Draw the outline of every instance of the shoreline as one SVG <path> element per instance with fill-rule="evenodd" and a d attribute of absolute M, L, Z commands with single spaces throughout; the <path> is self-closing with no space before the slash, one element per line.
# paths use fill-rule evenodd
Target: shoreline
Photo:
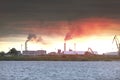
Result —
<path fill-rule="evenodd" d="M 22 55 L 18 56 L 0 56 L 0 61 L 120 61 L 120 56 L 112 55 L 88 55 L 90 56 L 86 55 L 88 56 L 84 55 L 47 55 L 33 56 L 25 56 Z"/>

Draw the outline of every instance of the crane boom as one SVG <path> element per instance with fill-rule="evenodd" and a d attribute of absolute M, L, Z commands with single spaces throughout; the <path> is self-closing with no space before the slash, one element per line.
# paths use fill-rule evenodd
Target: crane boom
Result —
<path fill-rule="evenodd" d="M 115 35 L 112 42 L 113 44 L 115 40 L 115 42 L 118 50 L 119 48 L 119 41 L 116 35 Z"/>
<path fill-rule="evenodd" d="M 86 50 L 84 54 L 87 55 L 95 55 L 94 52 L 91 48 L 88 48 L 87 52 Z"/>
<path fill-rule="evenodd" d="M 118 51 L 118 55 L 120 56 L 120 44 L 118 39 L 116 35 L 115 35 L 113 39 L 113 42 L 112 43 L 115 41 Z"/>
<path fill-rule="evenodd" d="M 88 48 L 88 51 L 92 53 L 90 54 L 94 54 L 93 50 L 90 48 Z"/>

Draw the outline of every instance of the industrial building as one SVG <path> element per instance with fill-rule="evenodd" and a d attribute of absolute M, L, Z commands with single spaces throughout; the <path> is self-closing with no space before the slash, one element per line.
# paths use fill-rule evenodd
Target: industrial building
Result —
<path fill-rule="evenodd" d="M 74 43 L 73 47 L 74 45 L 74 50 L 70 49 L 67 51 L 66 49 L 67 45 L 66 47 L 66 40 L 64 43 L 64 49 L 63 53 L 66 54 L 76 54 L 85 55 L 83 54 L 87 55 L 85 54 L 90 55 L 94 55 L 99 53 L 96 51 L 94 51 L 90 48 L 89 47 L 87 51 L 76 51 L 76 43 Z"/>
<path fill-rule="evenodd" d="M 84 55 L 86 51 L 64 51 L 64 54 L 77 54 Z M 96 51 L 92 51 L 95 53 L 93 54 L 98 54 L 98 52 Z"/>
<path fill-rule="evenodd" d="M 23 51 L 22 55 L 45 55 L 47 53 L 46 50 L 39 50 L 35 51 Z"/>

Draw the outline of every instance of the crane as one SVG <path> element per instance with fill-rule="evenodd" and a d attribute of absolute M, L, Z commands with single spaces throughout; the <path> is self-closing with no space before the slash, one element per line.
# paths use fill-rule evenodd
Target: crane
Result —
<path fill-rule="evenodd" d="M 90 48 L 88 48 L 88 49 L 85 53 L 85 55 L 95 55 L 94 51 Z"/>
<path fill-rule="evenodd" d="M 118 50 L 118 54 L 120 57 L 120 45 L 119 40 L 116 35 L 115 35 L 113 39 L 112 43 L 115 42 Z"/>

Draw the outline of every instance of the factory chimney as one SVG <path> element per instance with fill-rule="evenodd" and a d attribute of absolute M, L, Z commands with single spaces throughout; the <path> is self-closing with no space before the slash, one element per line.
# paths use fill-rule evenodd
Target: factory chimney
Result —
<path fill-rule="evenodd" d="M 27 51 L 27 42 L 30 40 L 26 40 L 25 43 L 25 51 Z"/>
<path fill-rule="evenodd" d="M 27 42 L 31 40 L 36 40 L 36 38 L 37 38 L 35 34 L 29 34 L 26 41 L 25 42 L 25 51 L 27 51 Z"/>
<path fill-rule="evenodd" d="M 64 44 L 64 53 L 66 50 L 66 41 Z"/>
<path fill-rule="evenodd" d="M 68 33 L 65 35 L 64 42 L 65 40 L 64 45 L 64 53 L 66 50 L 66 41 L 70 40 L 71 38 L 72 40 L 72 34 L 71 33 Z"/>

